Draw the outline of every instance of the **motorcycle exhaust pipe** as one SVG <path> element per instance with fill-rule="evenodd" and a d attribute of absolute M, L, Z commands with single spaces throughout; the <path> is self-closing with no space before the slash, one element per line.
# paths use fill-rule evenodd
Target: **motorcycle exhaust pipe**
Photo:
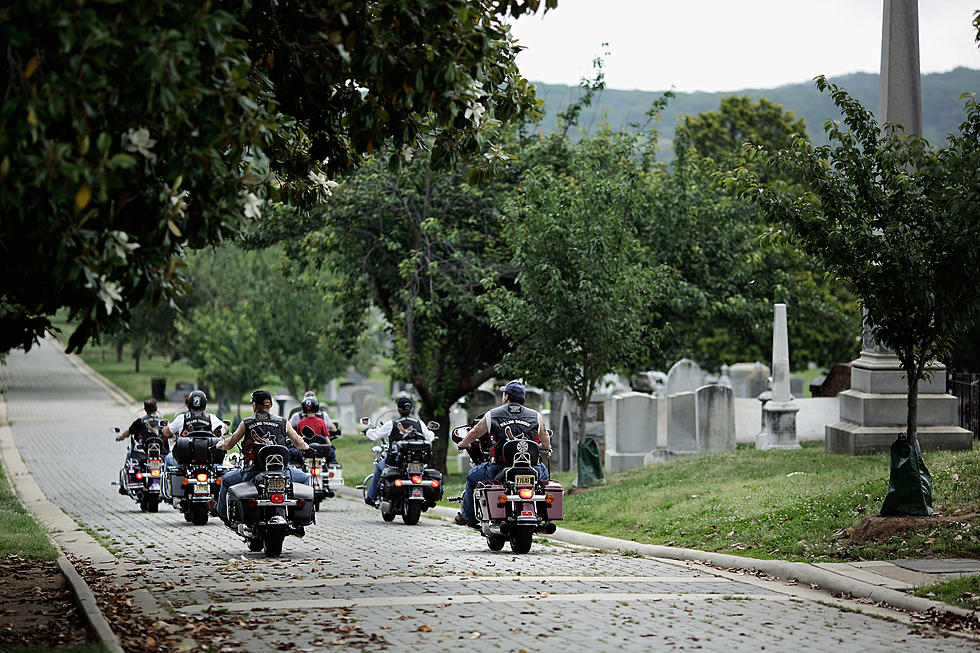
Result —
<path fill-rule="evenodd" d="M 555 524 L 550 522 L 541 525 L 537 528 L 537 532 L 550 535 L 555 533 L 557 529 Z"/>

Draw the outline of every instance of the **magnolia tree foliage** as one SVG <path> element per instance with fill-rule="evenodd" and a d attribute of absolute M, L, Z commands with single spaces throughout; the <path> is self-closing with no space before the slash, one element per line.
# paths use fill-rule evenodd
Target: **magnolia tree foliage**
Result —
<path fill-rule="evenodd" d="M 532 90 L 513 65 L 516 49 L 504 20 L 556 4 L 556 0 L 426 0 L 422 2 L 325 0 L 206 3 L 177 0 L 83 3 L 28 0 L 11 4 L 0 13 L 0 42 L 5 43 L 0 110 L 0 257 L 5 284 L 0 299 L 0 353 L 15 347 L 29 348 L 59 308 L 68 308 L 80 325 L 68 342 L 73 351 L 127 317 L 139 300 L 172 301 L 184 288 L 181 251 L 233 240 L 273 199 L 308 206 L 330 190 L 334 177 L 355 167 L 364 153 L 389 149 L 393 166 L 424 141 L 431 144 L 435 165 L 454 163 L 463 153 L 484 152 L 483 170 L 500 163 L 504 156 L 482 133 L 490 121 L 522 122 L 536 113 Z"/>
<path fill-rule="evenodd" d="M 784 236 L 825 265 L 830 273 L 847 281 L 867 311 L 867 322 L 877 340 L 893 348 L 905 371 L 908 385 L 907 435 L 914 444 L 917 430 L 917 388 L 929 362 L 946 354 L 957 336 L 974 323 L 980 302 L 980 228 L 976 209 L 980 204 L 980 111 L 973 95 L 965 95 L 966 121 L 944 147 L 933 147 L 916 135 L 905 135 L 899 126 L 886 125 L 882 133 L 871 112 L 820 76 L 816 86 L 830 93 L 845 118 L 846 127 L 832 121 L 825 125 L 832 144 L 816 148 L 801 139 L 790 149 L 768 152 L 753 146 L 745 150 L 746 159 L 768 167 L 789 170 L 802 181 L 803 193 L 787 193 L 762 183 L 754 171 L 743 167 L 727 175 L 726 184 L 763 208 L 771 217 L 774 225 L 786 225 L 786 232 L 773 230 L 772 237 Z"/>
<path fill-rule="evenodd" d="M 586 136 L 567 149 L 564 172 L 540 165 L 523 176 L 520 191 L 508 208 L 506 227 L 514 267 L 518 270 L 516 288 L 498 286 L 489 278 L 486 284 L 493 289 L 481 301 L 493 323 L 511 342 L 501 368 L 543 387 L 565 389 L 579 404 L 578 439 L 584 439 L 586 409 L 601 377 L 628 365 L 660 337 L 655 325 L 663 271 L 646 267 L 631 222 L 640 207 L 644 173 L 642 152 L 633 136 L 602 131 L 597 136 Z"/>

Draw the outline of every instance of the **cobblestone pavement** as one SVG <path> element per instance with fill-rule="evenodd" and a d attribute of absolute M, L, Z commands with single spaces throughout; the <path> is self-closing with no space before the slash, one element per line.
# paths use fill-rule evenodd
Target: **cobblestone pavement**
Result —
<path fill-rule="evenodd" d="M 328 500 L 304 539 L 287 538 L 281 559 L 248 552 L 241 540 L 215 520 L 200 528 L 185 522 L 179 512 L 162 504 L 159 514 L 144 513 L 111 485 L 125 454 L 125 445 L 114 441 L 111 426 L 125 427 L 139 411 L 120 406 L 46 341 L 29 354 L 11 353 L 0 372 L 13 437 L 27 466 L 46 495 L 91 532 L 132 569 L 132 582 L 147 587 L 158 601 L 194 623 L 205 618 L 220 625 L 206 643 L 215 650 L 270 650 L 296 643 L 292 650 L 378 650 L 421 646 L 428 650 L 530 650 L 544 645 L 565 651 L 675 650 L 884 650 L 897 647 L 927 651 L 976 650 L 976 642 L 956 637 L 930 637 L 910 632 L 910 626 L 839 608 L 827 594 L 823 603 L 803 598 L 789 585 L 720 573 L 693 564 L 580 550 L 538 539 L 528 555 L 490 552 L 478 534 L 426 516 L 415 526 L 382 522 L 377 511 L 343 498 Z"/>

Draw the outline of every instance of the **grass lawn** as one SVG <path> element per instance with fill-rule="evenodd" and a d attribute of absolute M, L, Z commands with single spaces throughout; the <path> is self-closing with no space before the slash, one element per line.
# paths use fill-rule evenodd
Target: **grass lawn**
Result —
<path fill-rule="evenodd" d="M 914 595 L 922 597 L 931 598 L 972 610 L 980 610 L 980 575 L 972 575 L 958 578 L 942 583 L 923 587 L 915 588 Z"/>
<path fill-rule="evenodd" d="M 881 542 L 850 543 L 849 532 L 867 515 L 877 514 L 887 487 L 889 463 L 887 454 L 854 457 L 825 454 L 822 443 L 806 443 L 799 451 L 756 451 L 751 445 L 730 453 L 693 456 L 608 477 L 606 485 L 583 490 L 572 490 L 565 500 L 565 527 L 645 543 L 677 546 L 762 558 L 814 561 L 885 559 L 892 557 L 980 557 L 980 525 L 976 514 L 980 509 L 980 451 L 925 453 L 925 461 L 934 478 L 933 508 L 947 515 L 964 515 L 960 524 L 928 532 L 898 535 Z M 564 473 L 558 477 L 568 489 Z"/>
<path fill-rule="evenodd" d="M 57 559 L 57 551 L 44 530 L 27 511 L 16 496 L 1 466 L 0 467 L 0 558 L 16 553 L 25 558 L 51 561 Z"/>

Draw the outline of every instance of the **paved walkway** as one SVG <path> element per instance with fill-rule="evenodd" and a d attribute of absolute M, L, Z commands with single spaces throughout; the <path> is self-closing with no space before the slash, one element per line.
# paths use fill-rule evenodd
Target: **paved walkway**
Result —
<path fill-rule="evenodd" d="M 453 650 L 466 645 L 478 650 L 529 650 L 542 646 L 571 651 L 635 651 L 681 649 L 754 651 L 762 649 L 813 651 L 911 649 L 919 651 L 976 651 L 977 643 L 960 637 L 939 638 L 916 635 L 907 624 L 853 611 L 854 607 L 901 619 L 903 614 L 854 603 L 843 609 L 827 594 L 799 586 L 714 570 L 694 563 L 589 551 L 539 539 L 529 555 L 489 552 L 482 537 L 441 520 L 424 517 L 417 526 L 382 522 L 377 512 L 348 499 L 327 500 L 305 539 L 287 538 L 281 559 L 249 553 L 242 541 L 216 521 L 199 528 L 185 522 L 179 512 L 163 505 L 157 514 L 140 513 L 138 506 L 111 486 L 125 453 L 124 443 L 114 442 L 111 426 L 125 427 L 139 411 L 121 405 L 51 344 L 44 342 L 29 354 L 11 353 L 0 374 L 13 440 L 42 492 L 114 553 L 134 586 L 146 587 L 153 602 L 192 621 L 206 616 L 218 633 L 204 643 L 222 651 L 275 649 L 293 640 L 297 650 L 318 650 L 329 643 L 338 650 L 410 649 Z"/>

